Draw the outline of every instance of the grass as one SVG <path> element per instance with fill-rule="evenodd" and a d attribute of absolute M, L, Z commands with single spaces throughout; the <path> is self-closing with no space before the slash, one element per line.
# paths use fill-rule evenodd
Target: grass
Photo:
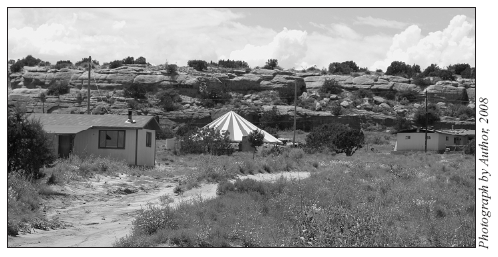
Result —
<path fill-rule="evenodd" d="M 64 227 L 66 225 L 56 220 L 47 220 L 47 219 L 40 208 L 43 198 L 64 197 L 68 195 L 57 190 L 55 186 L 68 184 L 74 181 L 84 182 L 98 175 L 113 176 L 117 176 L 124 173 L 129 175 L 140 176 L 145 175 L 157 178 L 173 176 L 172 174 L 159 169 L 152 169 L 137 167 L 130 167 L 125 162 L 113 160 L 107 158 L 97 157 L 80 158 L 77 156 L 73 155 L 66 159 L 59 159 L 52 168 L 47 168 L 43 170 L 45 177 L 35 181 L 30 181 L 16 173 L 8 174 L 8 235 L 15 236 L 21 233 L 29 233 L 34 229 L 52 229 Z M 93 186 L 90 182 L 85 185 L 90 188 Z"/>
<path fill-rule="evenodd" d="M 216 157 L 205 156 L 191 157 L 197 167 L 190 177 L 195 181 L 219 181 L 217 198 L 206 200 L 200 199 L 175 206 L 147 206 L 136 217 L 131 235 L 115 241 L 115 247 L 144 247 L 158 245 L 197 247 L 216 246 L 281 247 L 305 247 L 309 246 L 326 247 L 475 247 L 475 169 L 473 156 L 409 153 L 392 158 L 390 145 L 380 144 L 375 146 L 376 152 L 360 150 L 351 157 L 343 155 L 308 155 L 296 149 L 277 156 L 257 157 L 253 162 L 251 153 Z M 245 180 L 231 180 L 235 174 L 247 174 L 261 172 L 277 172 L 286 170 L 314 170 L 309 178 L 300 180 L 280 180 L 274 183 Z"/>

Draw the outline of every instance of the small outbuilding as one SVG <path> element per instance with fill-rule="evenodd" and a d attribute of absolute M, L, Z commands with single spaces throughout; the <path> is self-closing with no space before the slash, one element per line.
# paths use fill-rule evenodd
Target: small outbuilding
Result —
<path fill-rule="evenodd" d="M 427 151 L 443 151 L 447 148 L 453 146 L 460 146 L 468 144 L 471 140 L 475 138 L 475 130 L 464 130 L 460 129 L 456 130 L 435 130 L 427 129 Z M 394 151 L 425 151 L 425 129 L 409 129 L 397 132 L 397 139 Z"/>
<path fill-rule="evenodd" d="M 33 113 L 28 117 L 40 120 L 44 130 L 52 137 L 53 143 L 52 147 L 55 154 L 62 158 L 68 157 L 70 153 L 81 157 L 94 156 L 109 157 L 113 159 L 124 160 L 130 165 L 149 166 L 155 166 L 155 155 L 156 149 L 155 132 L 161 130 L 158 121 L 154 116 L 132 116 L 130 111 L 128 117 L 123 115 L 95 115 L 73 114 L 47 114 Z"/>

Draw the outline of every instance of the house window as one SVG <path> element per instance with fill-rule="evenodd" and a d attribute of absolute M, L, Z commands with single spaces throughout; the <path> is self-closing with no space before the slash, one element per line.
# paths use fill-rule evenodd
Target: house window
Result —
<path fill-rule="evenodd" d="M 146 132 L 146 147 L 151 147 L 151 143 L 152 133 L 150 132 Z"/>
<path fill-rule="evenodd" d="M 446 137 L 446 141 L 449 141 L 449 137 L 447 135 Z"/>
<path fill-rule="evenodd" d="M 100 130 L 99 133 L 99 148 L 121 149 L 125 149 L 125 130 Z"/>
<path fill-rule="evenodd" d="M 429 136 L 427 136 L 427 139 L 431 139 L 431 137 Z"/>
<path fill-rule="evenodd" d="M 406 136 L 405 139 L 410 139 L 410 136 Z"/>
<path fill-rule="evenodd" d="M 454 140 L 454 144 L 460 144 L 461 138 L 457 137 L 455 137 Z"/>

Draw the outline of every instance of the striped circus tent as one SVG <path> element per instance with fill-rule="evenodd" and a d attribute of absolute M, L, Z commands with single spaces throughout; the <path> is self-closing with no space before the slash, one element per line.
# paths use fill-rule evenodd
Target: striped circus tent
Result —
<path fill-rule="evenodd" d="M 256 130 L 261 130 L 264 135 L 264 143 L 276 143 L 281 144 L 282 142 L 267 132 L 258 128 L 258 127 L 248 121 L 233 111 L 229 111 L 229 112 L 223 115 L 209 124 L 204 127 L 215 128 L 216 130 L 223 131 L 228 130 L 231 141 L 236 142 L 241 142 L 243 136 L 248 136 L 251 131 Z"/>

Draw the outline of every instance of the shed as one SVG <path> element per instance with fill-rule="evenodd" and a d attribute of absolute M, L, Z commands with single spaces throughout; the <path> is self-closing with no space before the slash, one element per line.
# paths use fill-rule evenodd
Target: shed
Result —
<path fill-rule="evenodd" d="M 475 138 L 475 130 L 435 130 L 427 129 L 427 150 L 432 151 L 442 151 L 451 146 L 468 144 L 471 140 Z M 397 139 L 394 151 L 425 151 L 425 129 L 409 129 L 397 132 Z"/>

